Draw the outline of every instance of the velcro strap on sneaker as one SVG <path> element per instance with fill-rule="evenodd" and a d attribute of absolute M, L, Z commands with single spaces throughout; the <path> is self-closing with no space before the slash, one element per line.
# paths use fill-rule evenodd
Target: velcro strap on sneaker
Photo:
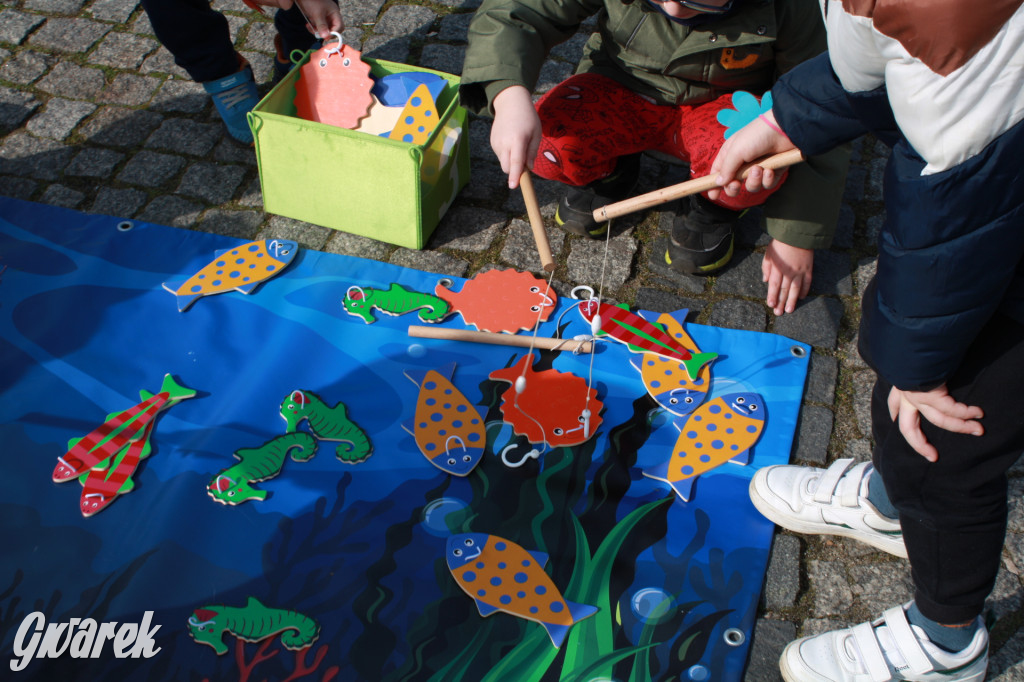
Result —
<path fill-rule="evenodd" d="M 920 645 L 918 638 L 907 621 L 906 614 L 902 606 L 896 606 L 884 612 L 883 617 L 896 645 L 913 673 L 920 675 L 933 671 L 934 666 Z"/>
<path fill-rule="evenodd" d="M 854 460 L 850 458 L 836 460 L 825 472 L 820 479 L 813 498 L 815 502 L 826 505 L 831 503 L 836 487 L 843 476 Z"/>
<path fill-rule="evenodd" d="M 871 465 L 866 462 L 862 462 L 849 470 L 844 477 L 839 486 L 840 494 L 840 503 L 843 507 L 852 508 L 860 507 L 860 491 L 862 486 L 862 482 L 868 470 Z"/>
<path fill-rule="evenodd" d="M 892 674 L 883 651 L 877 639 L 871 622 L 865 622 L 852 627 L 852 633 L 861 655 L 860 661 L 865 667 L 873 682 L 889 682 L 892 678 Z"/>

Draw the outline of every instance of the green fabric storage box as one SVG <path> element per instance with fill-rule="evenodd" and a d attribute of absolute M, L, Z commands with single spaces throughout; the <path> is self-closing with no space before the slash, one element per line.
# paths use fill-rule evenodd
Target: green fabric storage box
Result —
<path fill-rule="evenodd" d="M 436 103 L 441 116 L 439 125 L 422 146 L 297 118 L 293 101 L 300 68 L 294 68 L 247 116 L 253 132 L 264 206 L 268 212 L 410 248 L 422 249 L 460 189 L 468 183 L 470 170 L 467 113 L 458 100 L 459 77 L 427 69 L 366 58 L 374 77 L 413 71 L 435 73 L 449 82 Z M 297 65 L 308 63 L 311 53 L 307 53 Z"/>

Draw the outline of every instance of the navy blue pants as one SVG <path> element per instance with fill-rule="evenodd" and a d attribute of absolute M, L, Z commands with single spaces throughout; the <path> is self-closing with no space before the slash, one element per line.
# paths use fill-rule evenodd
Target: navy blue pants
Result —
<path fill-rule="evenodd" d="M 872 458 L 893 504 L 897 508 L 909 557 L 918 608 L 926 617 L 943 624 L 960 624 L 980 615 L 997 576 L 1007 523 L 1007 472 L 1024 450 L 1024 414 L 1019 397 L 1024 375 L 1024 325 L 997 314 L 979 334 L 964 360 L 946 386 L 958 401 L 983 408 L 985 434 L 981 437 L 951 433 L 922 420 L 922 431 L 939 452 L 939 461 L 932 464 L 914 452 L 888 414 L 887 399 L 891 385 L 879 378 L 872 396 L 872 426 L 876 447 Z"/>
<path fill-rule="evenodd" d="M 220 79 L 239 70 L 239 65 L 229 31 L 228 23 L 223 14 L 211 8 L 209 0 L 142 0 L 141 4 L 146 12 L 156 36 L 174 57 L 176 64 L 186 70 L 191 78 L 199 83 Z M 306 28 L 306 22 L 297 4 L 288 10 L 277 10 L 274 24 L 283 41 L 285 57 L 293 50 L 308 51 L 316 39 Z M 247 8 L 239 2 L 239 9 Z"/>

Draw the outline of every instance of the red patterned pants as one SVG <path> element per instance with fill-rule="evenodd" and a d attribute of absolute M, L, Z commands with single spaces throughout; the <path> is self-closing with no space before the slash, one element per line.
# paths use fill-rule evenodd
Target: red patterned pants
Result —
<path fill-rule="evenodd" d="M 619 157 L 644 151 L 657 150 L 689 163 L 693 178 L 708 175 L 713 161 L 724 141 L 725 128 L 717 120 L 718 111 L 732 107 L 731 93 L 699 106 L 655 104 L 608 77 L 587 73 L 572 76 L 544 95 L 537 103 L 537 110 L 542 123 L 542 138 L 533 169 L 537 176 L 575 186 L 585 185 L 611 174 Z M 771 190 L 752 194 L 743 190 L 738 197 L 721 196 L 717 203 L 728 208 L 739 210 L 762 204 L 782 183 Z"/>

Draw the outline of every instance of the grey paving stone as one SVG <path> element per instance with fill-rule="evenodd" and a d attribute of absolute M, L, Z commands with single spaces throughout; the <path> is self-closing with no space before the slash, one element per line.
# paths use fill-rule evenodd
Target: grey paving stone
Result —
<path fill-rule="evenodd" d="M 174 77 L 190 80 L 190 78 L 185 70 L 175 64 L 174 59 L 170 52 L 162 46 L 145 59 L 139 71 L 144 74 L 162 73 L 170 75 Z"/>
<path fill-rule="evenodd" d="M 0 62 L 6 60 L 11 54 L 10 50 L 0 47 Z"/>
<path fill-rule="evenodd" d="M 493 200 L 497 196 L 503 196 L 507 191 L 507 177 L 496 164 L 484 163 L 474 160 L 469 183 L 460 191 L 460 197 L 485 201 Z M 472 140 L 470 146 L 472 151 L 473 145 Z"/>
<path fill-rule="evenodd" d="M 853 604 L 854 596 L 849 584 L 845 571 L 845 565 L 841 562 L 810 560 L 807 564 L 807 571 L 810 588 L 813 592 L 812 613 L 818 617 L 833 616 L 842 614 Z"/>
<path fill-rule="evenodd" d="M 761 266 L 762 254 L 747 250 L 736 250 L 731 261 L 715 278 L 714 291 L 720 294 L 759 298 L 763 299 L 767 293 L 767 287 L 762 281 Z"/>
<path fill-rule="evenodd" d="M 990 658 L 987 680 L 991 682 L 1024 682 L 1024 631 L 1018 631 L 1011 639 Z"/>
<path fill-rule="evenodd" d="M 986 602 L 986 610 L 988 614 L 998 620 L 1008 616 L 1012 617 L 1019 612 L 1024 601 L 1024 589 L 1022 585 L 1020 576 L 1012 573 L 1007 566 L 1006 556 L 1001 564 L 997 575 L 995 585 Z M 1011 557 L 1015 554 L 1020 559 L 1021 539 L 1020 534 L 1008 532 L 1006 540 L 1006 551 Z M 1017 571 L 1019 565 L 1015 560 L 1011 564 Z"/>
<path fill-rule="evenodd" d="M 7 176 L 0 175 L 0 196 L 4 196 L 26 200 L 31 199 L 39 184 L 27 178 Z"/>
<path fill-rule="evenodd" d="M 879 235 L 884 225 L 885 220 L 883 215 L 876 215 L 868 218 L 866 222 L 865 237 L 865 241 L 872 244 L 877 244 Z"/>
<path fill-rule="evenodd" d="M 566 63 L 547 60 L 542 66 L 535 92 L 539 94 L 546 92 L 567 79 L 574 72 L 574 66 Z"/>
<path fill-rule="evenodd" d="M 201 84 L 188 80 L 167 79 L 163 81 L 159 90 L 154 96 L 150 104 L 150 108 L 160 111 L 191 113 L 198 113 L 211 104 L 210 98 L 203 88 Z"/>
<path fill-rule="evenodd" d="M 30 50 L 22 50 L 6 61 L 0 68 L 0 79 L 23 85 L 28 85 L 44 75 L 55 61 L 54 57 L 46 54 Z"/>
<path fill-rule="evenodd" d="M 274 39 L 277 33 L 273 21 L 254 21 L 249 27 L 245 37 L 244 45 L 245 49 L 272 53 L 276 53 L 276 49 L 274 43 Z"/>
<path fill-rule="evenodd" d="M 424 46 L 419 62 L 422 67 L 451 74 L 460 74 L 465 56 L 465 47 L 435 44 Z"/>
<path fill-rule="evenodd" d="M 378 260 L 386 260 L 388 254 L 394 247 L 385 243 L 365 237 L 340 231 L 334 231 L 324 248 L 326 252 L 331 253 L 354 256 Z"/>
<path fill-rule="evenodd" d="M 797 632 L 795 624 L 785 621 L 759 618 L 756 622 L 750 649 L 747 668 L 743 678 L 744 682 L 777 682 L 782 680 L 779 664 L 779 660 L 784 649 L 790 642 L 796 639 Z"/>
<path fill-rule="evenodd" d="M 775 319 L 774 332 L 820 348 L 832 349 L 836 347 L 839 325 L 843 312 L 843 306 L 840 301 L 830 298 L 809 296 L 800 303 L 794 311 Z"/>
<path fill-rule="evenodd" d="M 852 377 L 852 402 L 857 425 L 863 437 L 870 438 L 872 434 L 871 425 L 871 397 L 876 378 L 875 373 L 870 370 L 855 372 Z"/>
<path fill-rule="evenodd" d="M 136 213 L 145 203 L 147 199 L 146 193 L 137 189 L 118 189 L 106 187 L 101 187 L 98 191 L 90 210 L 93 213 L 118 217 L 133 217 Z"/>
<path fill-rule="evenodd" d="M 40 203 L 72 209 L 76 208 L 82 203 L 85 198 L 83 193 L 60 184 L 54 184 L 47 187 L 39 199 Z"/>
<path fill-rule="evenodd" d="M 659 313 L 670 313 L 685 309 L 690 311 L 688 318 L 693 319 L 702 311 L 706 304 L 702 299 L 683 297 L 673 293 L 646 287 L 641 287 L 637 292 L 634 308 Z"/>
<path fill-rule="evenodd" d="M 847 458 L 853 458 L 857 463 L 862 462 L 871 461 L 872 455 L 871 441 L 866 438 L 861 439 L 853 439 L 846 442 L 843 449 L 842 457 Z"/>
<path fill-rule="evenodd" d="M 147 104 L 151 99 L 154 93 L 161 84 L 160 79 L 127 73 L 117 74 L 114 80 L 96 97 L 97 101 L 126 106 L 141 106 Z"/>
<path fill-rule="evenodd" d="M 256 238 L 265 239 L 281 238 L 296 241 L 303 248 L 321 250 L 334 231 L 328 228 L 281 216 L 272 216 L 267 224 Z"/>
<path fill-rule="evenodd" d="M 96 0 L 88 7 L 94 19 L 113 22 L 121 24 L 128 20 L 138 5 L 137 0 Z"/>
<path fill-rule="evenodd" d="M 1020 533 L 1024 533 L 1024 478 L 1010 478 L 1008 486 L 1009 501 L 1008 529 L 1013 532 Z M 1019 458 L 1018 464 L 1024 462 L 1024 458 Z"/>
<path fill-rule="evenodd" d="M 103 88 L 105 84 L 103 72 L 95 68 L 81 67 L 66 61 L 61 61 L 55 65 L 50 72 L 36 83 L 37 87 L 44 92 L 73 99 L 90 100 L 96 96 Z"/>
<path fill-rule="evenodd" d="M 589 31 L 580 31 L 567 41 L 556 46 L 550 51 L 549 56 L 570 62 L 575 64 L 579 61 L 583 53 L 583 48 L 589 37 Z"/>
<path fill-rule="evenodd" d="M 862 298 L 867 287 L 877 271 L 877 258 L 872 257 L 863 259 L 858 262 L 855 274 L 857 285 L 857 294 L 858 298 Z"/>
<path fill-rule="evenodd" d="M 264 213 L 256 211 L 232 210 L 211 209 L 204 214 L 199 225 L 200 229 L 216 234 L 252 240 L 256 238 L 264 218 Z M 288 235 L 300 232 L 291 225 L 278 225 L 283 233 L 279 237 L 293 239 Z M 276 217 L 270 220 L 271 227 L 275 225 Z M 323 248 L 319 246 L 305 248 Z M 315 238 L 319 241 L 319 235 Z M 309 235 L 313 235 L 312 230 Z"/>
<path fill-rule="evenodd" d="M 241 182 L 246 171 L 244 167 L 233 165 L 224 165 L 201 162 L 189 166 L 177 190 L 178 193 L 191 197 L 203 199 L 213 204 L 223 203 L 231 199 Z"/>
<path fill-rule="evenodd" d="M 468 27 L 473 18 L 474 14 L 470 13 L 461 13 L 444 16 L 441 20 L 437 38 L 440 40 L 452 42 L 465 42 L 467 39 Z"/>
<path fill-rule="evenodd" d="M 88 147 L 80 150 L 71 161 L 65 170 L 65 175 L 73 177 L 102 178 L 110 177 L 114 169 L 125 157 L 123 153 L 103 148 L 94 148 Z"/>
<path fill-rule="evenodd" d="M 496 159 L 490 145 L 490 141 L 491 119 L 483 117 L 475 116 L 470 115 L 469 121 L 470 156 L 474 161 L 474 173 L 477 165 L 475 162 L 478 159 L 494 164 Z"/>
<path fill-rule="evenodd" d="M 571 250 L 566 261 L 566 279 L 572 282 L 592 286 L 596 292 L 602 289 L 607 292 L 616 290 L 624 284 L 630 275 L 633 260 L 638 249 L 636 241 L 629 232 L 614 237 L 609 241 L 580 238 L 573 240 L 569 246 Z"/>
<path fill-rule="evenodd" d="M 832 247 L 842 249 L 851 249 L 854 245 L 855 218 L 855 213 L 852 207 L 848 203 L 843 203 L 840 208 L 840 212 L 837 221 L 836 230 L 833 239 Z"/>
<path fill-rule="evenodd" d="M 67 54 L 81 54 L 86 52 L 101 38 L 110 30 L 110 26 L 86 19 L 76 18 L 50 18 L 29 38 L 29 44 Z"/>
<path fill-rule="evenodd" d="M 424 38 L 432 26 L 438 14 L 426 7 L 402 5 L 394 5 L 388 9 L 374 26 L 374 33 L 390 36 L 405 36 L 417 38 Z"/>
<path fill-rule="evenodd" d="M 135 154 L 127 163 L 117 177 L 118 180 L 128 184 L 154 188 L 163 186 L 179 173 L 185 165 L 185 160 L 178 156 L 143 150 Z"/>
<path fill-rule="evenodd" d="M 469 206 L 454 206 L 444 216 L 428 242 L 429 248 L 448 248 L 477 253 L 487 250 L 498 236 L 508 221 L 507 214 Z"/>
<path fill-rule="evenodd" d="M 196 156 L 206 156 L 225 133 L 222 125 L 217 123 L 199 123 L 190 119 L 178 118 L 167 118 L 148 138 L 145 144 L 147 148 L 163 150 Z"/>
<path fill-rule="evenodd" d="M 238 204 L 251 208 L 257 208 L 262 209 L 263 205 L 261 187 L 259 178 L 258 177 L 250 181 L 237 200 Z"/>
<path fill-rule="evenodd" d="M 736 245 L 745 249 L 753 249 L 760 246 L 766 246 L 771 242 L 771 238 L 764 229 L 761 210 L 756 207 L 746 213 L 736 222 L 734 232 Z"/>
<path fill-rule="evenodd" d="M 853 295 L 853 288 L 851 272 L 851 262 L 848 254 L 819 249 L 815 251 L 810 294 L 828 294 L 844 296 Z"/>
<path fill-rule="evenodd" d="M 12 131 L 17 128 L 43 104 L 31 94 L 7 88 L 0 88 L 0 132 L 5 133 Z"/>
<path fill-rule="evenodd" d="M 704 292 L 707 279 L 677 272 L 665 262 L 664 258 L 668 242 L 668 238 L 658 238 L 647 254 L 647 266 L 655 274 L 668 286 L 686 293 L 698 294 Z"/>
<path fill-rule="evenodd" d="M 802 405 L 800 415 L 793 459 L 818 465 L 825 465 L 828 447 L 834 422 L 834 414 L 829 408 L 811 405 Z"/>
<path fill-rule="evenodd" d="M 25 0 L 24 4 L 24 8 L 52 14 L 74 14 L 78 12 L 85 3 L 85 0 Z"/>
<path fill-rule="evenodd" d="M 44 17 L 11 9 L 2 9 L 0 13 L 0 42 L 10 43 L 16 45 L 21 44 L 31 31 L 45 21 Z"/>
<path fill-rule="evenodd" d="M 362 45 L 362 56 L 405 64 L 409 59 L 411 43 L 409 37 L 375 34 L 368 38 Z"/>
<path fill-rule="evenodd" d="M 354 27 L 365 25 L 371 25 L 376 21 L 377 17 L 386 1 L 384 0 L 352 0 L 346 2 L 346 7 L 344 13 L 343 12 L 346 25 Z"/>
<path fill-rule="evenodd" d="M 464 277 L 468 271 L 469 263 L 459 258 L 441 252 L 419 251 L 403 248 L 398 248 L 391 256 L 389 260 L 393 264 L 433 273 L 455 277 Z"/>
<path fill-rule="evenodd" d="M 807 401 L 831 404 L 834 399 L 839 367 L 839 363 L 835 358 L 816 352 L 811 354 L 808 377 L 804 396 Z"/>
<path fill-rule="evenodd" d="M 513 219 L 508 227 L 506 239 L 500 254 L 500 258 L 514 267 L 521 270 L 526 270 L 538 274 L 543 272 L 537 247 L 532 230 L 528 222 L 520 219 Z M 557 228 L 546 226 L 546 232 L 552 253 L 557 254 L 562 250 L 566 234 Z"/>
<path fill-rule="evenodd" d="M 161 195 L 152 200 L 138 216 L 139 219 L 149 222 L 178 227 L 192 227 L 198 220 L 202 207 L 181 197 L 170 195 Z"/>
<path fill-rule="evenodd" d="M 145 11 L 140 11 L 134 20 L 130 22 L 128 27 L 131 32 L 139 34 L 154 35 L 154 34 L 151 24 Z"/>
<path fill-rule="evenodd" d="M 867 176 L 866 169 L 861 165 L 855 165 L 851 164 L 847 174 L 843 197 L 844 203 L 859 203 L 864 199 Z"/>
<path fill-rule="evenodd" d="M 565 192 L 565 187 L 559 183 L 532 176 L 532 180 L 541 215 L 546 218 L 553 219 L 559 201 Z M 500 184 L 496 191 L 495 196 L 500 192 L 507 191 L 505 206 L 506 210 L 526 218 L 528 217 L 527 210 L 521 189 L 505 190 L 507 186 L 507 175 L 503 175 L 499 180 Z M 613 237 L 623 231 L 617 223 L 613 228 Z"/>
<path fill-rule="evenodd" d="M 135 110 L 112 106 L 102 108 L 86 123 L 81 132 L 89 140 L 99 145 L 118 147 L 134 147 L 139 145 L 163 122 L 163 115 L 147 110 Z"/>
<path fill-rule="evenodd" d="M 717 327 L 755 331 L 765 331 L 767 327 L 767 319 L 764 306 L 750 301 L 731 299 L 724 299 L 715 303 L 711 313 L 710 324 Z"/>
<path fill-rule="evenodd" d="M 41 112 L 34 115 L 26 124 L 26 130 L 37 136 L 57 140 L 62 140 L 68 136 L 81 120 L 97 109 L 95 104 L 52 97 Z"/>
<path fill-rule="evenodd" d="M 60 173 L 67 166 L 74 149 L 55 141 L 35 138 L 23 132 L 16 132 L 7 136 L 0 148 L 0 174 L 21 175 L 41 180 L 58 181 Z"/>
<path fill-rule="evenodd" d="M 908 563 L 904 559 L 859 565 L 851 565 L 848 572 L 851 588 L 859 606 L 868 613 L 878 616 L 887 609 L 911 601 L 914 590 Z"/>
<path fill-rule="evenodd" d="M 789 608 L 796 604 L 800 586 L 800 542 L 798 538 L 777 532 L 772 543 L 764 589 L 764 599 L 766 608 L 771 611 Z"/>
<path fill-rule="evenodd" d="M 458 9 L 476 9 L 482 4 L 482 0 L 438 0 L 439 4 Z"/>
<path fill-rule="evenodd" d="M 160 44 L 154 39 L 130 33 L 112 32 L 105 36 L 88 58 L 90 63 L 112 67 L 117 69 L 132 70 L 138 69 L 146 57 L 154 51 Z"/>

